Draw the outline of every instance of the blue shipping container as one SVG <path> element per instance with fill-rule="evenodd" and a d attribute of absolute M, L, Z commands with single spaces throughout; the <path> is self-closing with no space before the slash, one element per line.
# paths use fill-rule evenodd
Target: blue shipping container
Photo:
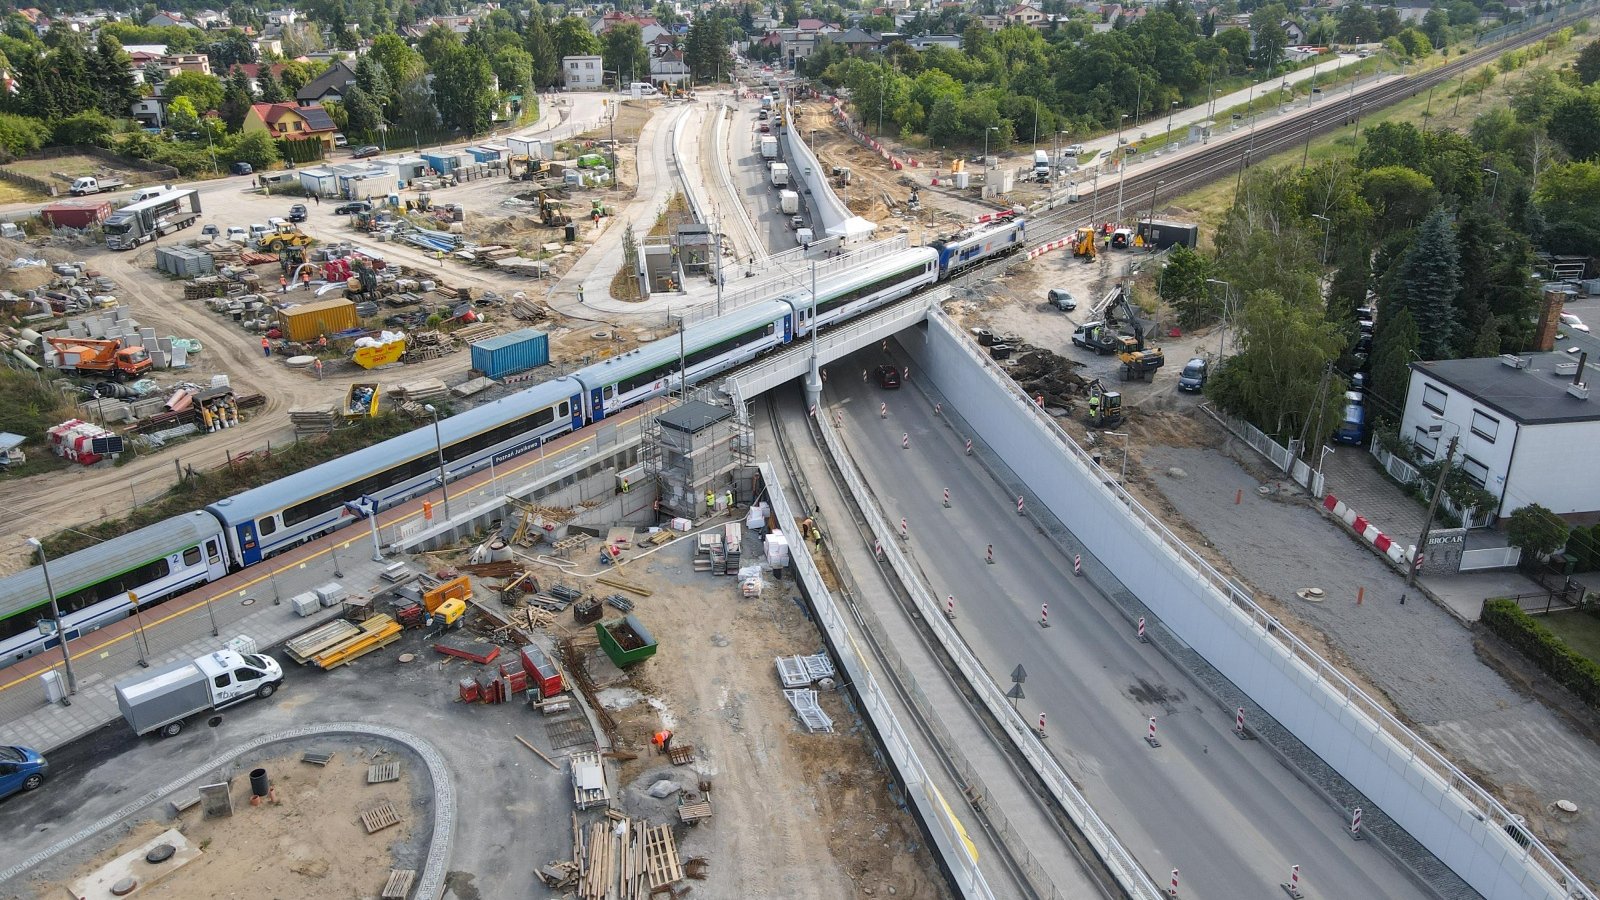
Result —
<path fill-rule="evenodd" d="M 528 328 L 473 343 L 470 347 L 472 368 L 490 378 L 497 379 L 548 364 L 549 360 L 548 338 L 545 332 Z"/>
<path fill-rule="evenodd" d="M 443 175 L 454 171 L 457 163 L 456 154 L 439 152 L 441 153 L 423 153 L 422 158 L 435 173 Z"/>

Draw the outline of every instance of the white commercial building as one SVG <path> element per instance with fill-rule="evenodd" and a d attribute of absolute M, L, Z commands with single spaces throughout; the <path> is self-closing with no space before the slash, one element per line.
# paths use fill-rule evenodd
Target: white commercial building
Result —
<path fill-rule="evenodd" d="M 574 55 L 564 57 L 562 61 L 562 69 L 565 87 L 569 90 L 602 90 L 604 83 L 604 74 L 602 57 L 597 55 Z"/>
<path fill-rule="evenodd" d="M 1600 398 L 1590 399 L 1585 365 L 1564 353 L 1536 353 L 1524 355 L 1412 363 L 1400 437 L 1414 443 L 1423 459 L 1433 460 L 1445 452 L 1452 437 L 1459 439 L 1454 464 L 1500 500 L 1495 514 L 1502 518 L 1533 502 L 1564 516 L 1600 512 L 1600 459 Z"/>

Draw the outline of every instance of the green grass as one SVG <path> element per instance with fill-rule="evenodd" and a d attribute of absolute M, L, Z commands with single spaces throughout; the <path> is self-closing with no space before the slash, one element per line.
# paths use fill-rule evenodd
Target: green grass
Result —
<path fill-rule="evenodd" d="M 1538 617 L 1539 621 L 1576 652 L 1600 665 L 1600 615 L 1585 611 L 1568 611 Z"/>

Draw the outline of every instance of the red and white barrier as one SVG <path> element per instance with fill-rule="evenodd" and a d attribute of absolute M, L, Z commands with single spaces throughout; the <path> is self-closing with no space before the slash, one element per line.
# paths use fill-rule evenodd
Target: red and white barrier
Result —
<path fill-rule="evenodd" d="M 1081 554 L 1075 554 L 1073 561 L 1073 570 L 1075 576 L 1081 576 L 1082 572 L 1081 567 Z M 1141 627 L 1143 620 L 1141 617 Z"/>
<path fill-rule="evenodd" d="M 1063 248 L 1072 243 L 1072 239 L 1068 238 L 1064 238 L 1046 242 L 1027 251 L 1025 258 L 1031 260 L 1050 252 Z"/>
<path fill-rule="evenodd" d="M 948 488 L 943 489 L 943 505 L 946 509 L 951 507 L 950 499 L 950 493 Z"/>
<path fill-rule="evenodd" d="M 887 406 L 886 402 L 880 404 L 880 419 L 886 419 L 887 415 Z"/>
<path fill-rule="evenodd" d="M 1325 496 L 1322 503 L 1323 508 L 1339 518 L 1365 540 L 1397 564 L 1415 563 L 1418 555 L 1415 550 L 1394 541 L 1363 516 L 1357 514 L 1334 495 L 1330 493 Z"/>
<path fill-rule="evenodd" d="M 965 442 L 965 454 L 969 456 L 972 455 L 972 442 L 969 438 Z"/>
<path fill-rule="evenodd" d="M 1179 870 L 1175 868 L 1171 871 L 1170 886 L 1168 890 L 1169 897 L 1175 898 L 1179 896 Z"/>
<path fill-rule="evenodd" d="M 1048 618 L 1048 604 L 1046 603 L 1041 605 L 1041 614 L 1039 622 L 1040 626 L 1045 628 L 1049 627 Z"/>
<path fill-rule="evenodd" d="M 902 449 L 909 449 L 909 433 L 902 433 Z"/>
<path fill-rule="evenodd" d="M 1241 737 L 1246 736 L 1245 713 L 1244 708 L 1237 708 L 1236 713 L 1236 717 L 1235 732 Z"/>
<path fill-rule="evenodd" d="M 1149 717 L 1147 732 L 1145 739 L 1148 745 L 1154 748 L 1159 748 L 1161 745 L 1157 737 L 1156 717 Z"/>
<path fill-rule="evenodd" d="M 953 595 L 947 595 L 947 600 L 946 615 L 948 619 L 955 619 L 955 601 Z"/>
<path fill-rule="evenodd" d="M 1146 618 L 1141 616 L 1137 621 L 1137 639 L 1142 643 L 1148 643 L 1148 639 L 1146 635 Z"/>
<path fill-rule="evenodd" d="M 1299 881 L 1300 865 L 1292 865 L 1290 875 L 1289 881 L 1280 885 L 1292 900 L 1300 900 L 1304 897 L 1299 888 Z"/>
<path fill-rule="evenodd" d="M 986 563 L 992 565 L 994 562 L 993 547 L 992 543 L 986 547 Z"/>
<path fill-rule="evenodd" d="M 1017 500 L 1017 511 L 1018 515 L 1024 515 L 1024 498 L 1020 494 Z"/>
<path fill-rule="evenodd" d="M 1039 716 L 1039 720 L 1037 729 L 1038 735 L 1042 738 L 1044 738 L 1046 734 L 1046 718 L 1045 714 L 1041 712 Z"/>
<path fill-rule="evenodd" d="M 1362 833 L 1362 808 L 1357 808 L 1353 811 L 1350 829 L 1351 837 L 1356 840 L 1360 840 L 1364 837 Z"/>
<path fill-rule="evenodd" d="M 902 539 L 908 538 L 908 523 L 906 518 L 902 517 L 900 524 L 900 535 Z"/>

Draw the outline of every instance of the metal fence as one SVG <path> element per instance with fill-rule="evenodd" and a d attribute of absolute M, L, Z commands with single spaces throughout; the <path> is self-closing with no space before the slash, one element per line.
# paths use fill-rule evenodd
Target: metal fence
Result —
<path fill-rule="evenodd" d="M 1515 567 L 1521 561 L 1521 548 L 1507 546 L 1464 551 L 1458 566 L 1458 572 L 1464 572 Z"/>

